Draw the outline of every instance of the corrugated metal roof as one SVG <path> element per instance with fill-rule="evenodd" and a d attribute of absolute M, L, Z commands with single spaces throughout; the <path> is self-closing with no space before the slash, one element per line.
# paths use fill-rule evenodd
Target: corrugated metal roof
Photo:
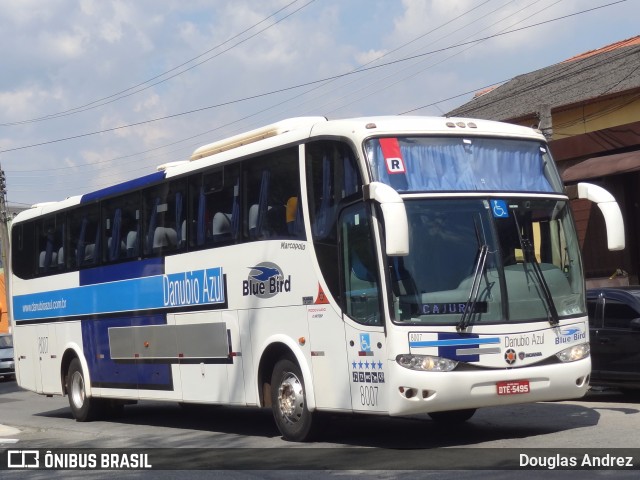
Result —
<path fill-rule="evenodd" d="M 587 101 L 630 90 L 640 87 L 640 36 L 633 38 L 573 57 L 566 61 L 529 73 L 518 76 L 506 83 L 475 98 L 469 102 L 449 112 L 447 116 L 462 116 L 498 120 L 515 119 L 528 116 L 538 111 L 540 106 L 544 104 L 549 105 L 552 109 Z"/>

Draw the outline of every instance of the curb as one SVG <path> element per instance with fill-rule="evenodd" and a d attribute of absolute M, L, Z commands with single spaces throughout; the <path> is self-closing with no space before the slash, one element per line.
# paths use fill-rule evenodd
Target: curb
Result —
<path fill-rule="evenodd" d="M 0 424 L 0 436 L 7 435 L 15 435 L 20 433 L 20 430 L 19 430 L 15 428 L 3 425 Z"/>

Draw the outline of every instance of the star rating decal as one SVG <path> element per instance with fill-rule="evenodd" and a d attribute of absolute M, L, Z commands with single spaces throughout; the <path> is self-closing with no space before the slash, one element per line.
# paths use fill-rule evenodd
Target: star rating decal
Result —
<path fill-rule="evenodd" d="M 352 375 L 353 382 L 360 383 L 384 383 L 384 373 L 382 370 L 384 365 L 381 361 L 377 361 L 374 359 L 369 360 L 360 361 L 353 360 L 351 364 L 353 370 Z"/>
<path fill-rule="evenodd" d="M 382 370 L 383 366 L 383 363 L 379 361 L 378 362 L 374 361 L 368 362 L 370 361 L 361 362 L 363 361 L 355 362 L 357 361 L 352 361 L 352 368 L 355 370 L 367 370 L 369 369 L 374 370 L 379 369 L 377 370 Z"/>

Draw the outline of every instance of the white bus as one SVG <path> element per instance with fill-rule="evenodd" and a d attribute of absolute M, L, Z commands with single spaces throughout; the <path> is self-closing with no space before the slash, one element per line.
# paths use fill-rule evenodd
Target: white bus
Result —
<path fill-rule="evenodd" d="M 328 121 L 321 116 L 288 120 L 198 148 L 189 160 L 165 165 L 150 175 L 56 203 L 39 204 L 15 217 L 11 232 L 11 291 L 17 379 L 20 386 L 44 395 L 67 395 L 76 421 L 88 421 L 139 400 L 271 407 L 280 433 L 290 441 L 311 439 L 323 412 L 354 412 L 397 416 L 428 413 L 435 421 L 466 421 L 478 407 L 575 398 L 586 394 L 591 367 L 583 274 L 578 241 L 567 197 L 543 136 L 532 129 L 482 120 L 417 117 L 382 117 Z M 624 248 L 624 234 L 619 207 L 607 192 L 593 185 L 579 184 L 578 195 L 598 202 L 607 220 L 610 249 Z"/>

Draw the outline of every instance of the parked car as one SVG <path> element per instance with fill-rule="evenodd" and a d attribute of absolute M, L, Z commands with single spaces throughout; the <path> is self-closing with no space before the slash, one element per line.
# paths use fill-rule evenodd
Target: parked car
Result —
<path fill-rule="evenodd" d="M 0 334 L 0 377 L 7 378 L 15 378 L 15 370 L 14 353 L 12 337 L 10 334 Z"/>
<path fill-rule="evenodd" d="M 636 392 L 640 390 L 640 285 L 636 286 L 588 289 L 587 294 L 587 302 L 589 317 L 592 366 L 591 385 L 609 387 L 615 387 L 624 391 L 628 390 Z"/>

